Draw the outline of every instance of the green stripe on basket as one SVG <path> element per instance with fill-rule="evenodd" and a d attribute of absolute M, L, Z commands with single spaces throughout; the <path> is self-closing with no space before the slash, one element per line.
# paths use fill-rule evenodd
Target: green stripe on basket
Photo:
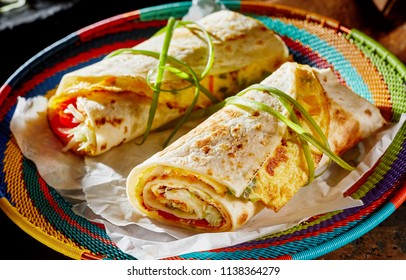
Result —
<path fill-rule="evenodd" d="M 188 11 L 191 5 L 191 1 L 189 2 L 184 2 L 172 3 L 140 9 L 140 18 L 142 21 L 161 20 L 166 20 L 170 17 L 180 18 L 184 16 Z M 222 1 L 223 4 L 228 8 L 232 10 L 240 10 L 241 5 L 240 1 Z"/>
<path fill-rule="evenodd" d="M 163 20 L 167 20 L 168 18 L 172 16 L 172 17 L 179 18 L 185 15 L 185 14 L 188 10 L 191 4 L 191 2 L 180 2 L 178 3 L 173 3 L 156 6 L 149 7 L 141 9 L 140 10 L 140 18 L 142 21 Z"/>
<path fill-rule="evenodd" d="M 348 36 L 348 37 L 356 40 L 366 46 L 372 51 L 377 53 L 381 58 L 385 59 L 387 63 L 393 66 L 400 75 L 401 78 L 406 79 L 406 66 L 394 55 L 388 50 L 380 44 L 370 37 L 366 35 L 360 31 L 356 29 L 352 29 Z"/>
<path fill-rule="evenodd" d="M 394 121 L 399 121 L 401 114 L 406 112 L 406 67 L 398 58 L 377 42 L 360 31 L 353 28 L 348 35 L 348 39 L 364 52 L 366 56 L 370 59 L 380 72 L 388 86 L 388 89 L 391 94 L 393 117 Z"/>
<path fill-rule="evenodd" d="M 305 230 L 309 228 L 319 224 L 332 218 L 343 211 L 344 210 L 337 210 L 322 215 L 317 217 L 318 218 L 314 220 L 309 222 L 307 221 L 300 224 L 294 227 L 288 229 L 284 231 L 265 236 L 261 238 L 255 239 L 258 240 L 262 240 L 288 235 L 294 233 L 298 231 Z"/>

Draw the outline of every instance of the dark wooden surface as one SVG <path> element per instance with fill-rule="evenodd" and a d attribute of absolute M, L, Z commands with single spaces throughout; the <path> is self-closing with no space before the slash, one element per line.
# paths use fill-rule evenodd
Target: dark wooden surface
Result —
<path fill-rule="evenodd" d="M 98 1 L 99 7 L 96 13 L 90 0 L 78 0 L 73 7 L 63 9 L 51 15 L 42 14 L 45 19 L 31 22 L 22 22 L 15 19 L 10 21 L 12 28 L 7 28 L 7 24 L 3 25 L 9 15 L 0 17 L 0 34 L 2 51 L 7 54 L 0 63 L 0 85 L 4 82 L 16 69 L 37 52 L 74 31 L 104 18 L 128 11 L 165 2 L 166 1 L 144 1 L 120 0 L 110 1 L 104 0 Z M 310 0 L 282 0 L 268 2 L 290 5 L 337 19 L 345 26 L 359 29 L 382 44 L 406 63 L 406 12 L 404 0 L 395 1 L 393 8 L 385 13 L 375 8 L 373 1 L 365 0 L 328 0 L 324 1 Z M 360 260 L 369 259 L 380 260 L 395 259 L 406 260 L 406 205 L 402 205 L 397 211 L 379 225 L 366 234 L 343 247 L 319 258 L 321 260 Z M 4 213 L 0 210 L 0 239 L 3 245 L 0 251 L 0 259 L 59 260 L 68 258 L 40 243 L 24 232 L 11 221 Z M 31 18 L 35 18 L 34 12 L 40 12 L 41 2 L 47 3 L 51 1 L 31 1 L 32 5 L 31 10 L 23 13 L 31 12 Z M 375 0 L 379 5 L 387 0 Z M 46 31 L 48 26 L 53 26 L 52 31 Z M 70 2 L 65 0 L 60 2 Z"/>
<path fill-rule="evenodd" d="M 334 251 L 320 257 L 321 260 L 406 260 L 406 205 L 403 204 L 400 208 L 379 225 L 359 238 L 348 244 Z"/>

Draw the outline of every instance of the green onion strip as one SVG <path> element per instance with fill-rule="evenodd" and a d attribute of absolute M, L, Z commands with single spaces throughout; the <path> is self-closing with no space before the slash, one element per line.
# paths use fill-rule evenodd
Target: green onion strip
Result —
<path fill-rule="evenodd" d="M 164 73 L 164 68 L 163 68 L 166 64 L 170 43 L 176 23 L 175 19 L 171 16 L 168 20 L 166 33 L 165 34 L 165 38 L 163 43 L 162 50 L 159 57 L 157 74 L 156 79 L 156 89 L 154 89 L 152 100 L 150 107 L 148 120 L 147 123 L 147 127 L 142 140 L 140 144 L 143 144 L 146 140 L 152 128 L 152 125 L 158 104 L 159 99 L 160 89 Z"/>
<path fill-rule="evenodd" d="M 225 100 L 226 104 L 234 105 L 246 110 L 260 110 L 268 113 L 275 117 L 284 123 L 296 133 L 300 138 L 308 166 L 309 172 L 309 177 L 308 184 L 315 178 L 314 171 L 315 173 L 314 163 L 312 159 L 309 146 L 306 142 L 311 144 L 323 153 L 329 157 L 329 159 L 333 161 L 346 170 L 350 171 L 354 170 L 354 167 L 350 165 L 334 153 L 330 148 L 327 138 L 319 126 L 304 108 L 294 99 L 290 96 L 275 88 L 261 85 L 253 85 L 240 92 L 235 96 L 230 97 Z M 291 119 L 286 117 L 276 110 L 260 102 L 243 97 L 244 94 L 251 90 L 257 90 L 275 96 L 288 111 Z M 294 114 L 293 107 L 297 109 L 301 113 L 316 132 L 321 139 L 321 142 L 315 137 L 301 126 L 297 118 Z"/>
<path fill-rule="evenodd" d="M 305 157 L 306 162 L 308 167 L 309 178 L 307 184 L 308 184 L 314 180 L 315 176 L 315 167 L 310 148 L 309 143 L 298 134 L 297 134 L 301 144 Z M 301 125 L 290 103 L 286 102 L 286 100 L 282 98 L 279 98 L 279 100 L 287 109 L 293 122 L 297 124 L 297 125 Z"/>
<path fill-rule="evenodd" d="M 192 25 L 194 24 L 199 28 L 195 28 L 191 27 L 190 30 L 194 30 L 195 29 L 198 31 L 202 31 L 208 44 L 208 59 L 205 68 L 200 75 L 200 80 L 207 76 L 214 63 L 214 49 L 212 40 L 210 35 L 202 26 L 195 22 L 187 21 L 181 21 L 180 24 L 185 27 L 189 29 L 188 25 Z"/>
<path fill-rule="evenodd" d="M 211 37 L 207 31 L 200 25 L 194 22 L 184 21 L 179 21 L 171 17 L 168 21 L 167 25 L 155 34 L 154 36 L 165 33 L 165 36 L 161 52 L 156 52 L 145 50 L 141 50 L 130 48 L 124 48 L 115 51 L 106 56 L 107 59 L 122 53 L 127 53 L 145 55 L 158 59 L 158 65 L 156 69 L 150 69 L 147 78 L 147 84 L 153 91 L 153 95 L 148 118 L 147 127 L 142 140 L 139 144 L 143 144 L 146 140 L 151 130 L 154 117 L 158 106 L 159 96 L 160 92 L 174 92 L 183 90 L 195 86 L 194 97 L 183 117 L 179 119 L 171 133 L 164 143 L 165 148 L 183 124 L 188 120 L 190 115 L 193 111 L 199 97 L 200 91 L 209 98 L 211 102 L 215 104 L 219 101 L 209 90 L 199 83 L 209 72 L 214 62 L 214 49 Z M 195 72 L 188 64 L 173 57 L 168 55 L 168 52 L 174 29 L 178 27 L 182 27 L 189 28 L 192 32 L 196 30 L 204 33 L 204 37 L 208 44 L 208 58 L 205 67 L 198 77 Z M 188 86 L 174 90 L 166 90 L 161 88 L 163 77 L 165 70 L 191 83 Z M 173 66 L 166 65 L 167 62 L 183 67 L 187 72 L 181 70 Z M 151 82 L 151 78 L 153 70 L 157 71 L 155 83 Z M 190 27 L 191 23 L 198 27 Z"/>

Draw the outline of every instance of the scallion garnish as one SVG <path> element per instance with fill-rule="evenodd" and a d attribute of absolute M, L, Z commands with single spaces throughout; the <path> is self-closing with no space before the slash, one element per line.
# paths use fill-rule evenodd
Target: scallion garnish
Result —
<path fill-rule="evenodd" d="M 159 58 L 160 53 L 146 50 L 141 50 L 129 48 L 124 48 L 115 51 L 106 56 L 106 59 L 123 53 L 127 53 L 137 55 L 144 55 L 153 57 L 157 59 Z M 176 64 L 182 66 L 188 70 L 191 76 L 197 75 L 189 65 L 173 57 L 168 55 L 167 61 L 172 64 Z M 220 100 L 212 94 L 209 90 L 199 83 L 198 87 L 199 87 L 200 91 L 208 97 L 212 103 L 216 103 Z M 194 81 L 193 77 L 185 79 L 191 84 L 182 88 L 167 90 L 161 88 L 161 92 L 167 91 L 168 92 L 180 91 L 195 85 L 195 81 Z M 155 86 L 150 81 L 151 77 L 147 77 L 147 82 L 151 89 L 155 89 Z M 181 72 L 182 70 L 178 69 L 179 68 L 172 67 L 172 69 L 176 69 Z M 200 82 L 201 78 L 198 78 L 199 82 Z"/>
<path fill-rule="evenodd" d="M 180 25 L 185 27 L 192 31 L 193 30 L 202 31 L 208 44 L 208 59 L 205 68 L 200 75 L 200 80 L 207 76 L 214 63 L 214 52 L 213 43 L 210 35 L 204 28 L 204 27 L 195 22 L 187 21 L 180 21 Z M 197 26 L 197 28 L 192 26 L 195 25 Z"/>
<path fill-rule="evenodd" d="M 294 99 L 290 96 L 275 88 L 262 85 L 253 85 L 240 92 L 235 96 L 230 97 L 225 100 L 226 104 L 234 105 L 246 110 L 258 110 L 266 112 L 270 114 L 287 125 L 293 131 L 303 140 L 311 144 L 323 153 L 329 157 L 329 159 L 333 161 L 346 170 L 350 171 L 354 170 L 354 167 L 350 165 L 343 160 L 332 151 L 329 145 L 327 138 L 319 126 L 306 110 Z M 245 93 L 252 90 L 257 90 L 275 96 L 288 111 L 290 114 L 290 119 L 274 109 L 263 103 L 243 97 Z M 314 136 L 303 128 L 294 114 L 292 106 L 300 112 L 316 132 L 318 136 L 322 141 L 320 141 Z M 311 165 L 308 166 L 309 172 L 309 183 L 314 177 L 314 167 L 309 148 L 304 144 L 304 150 L 307 163 Z"/>
<path fill-rule="evenodd" d="M 200 89 L 199 86 L 195 86 L 195 92 L 194 97 L 191 103 L 183 116 L 177 123 L 175 127 L 172 131 L 169 136 L 165 141 L 164 143 L 164 147 L 166 147 L 172 139 L 183 124 L 188 120 L 190 115 L 193 111 L 197 102 L 199 97 L 199 93 Z M 174 74 L 186 77 L 187 73 L 183 72 L 179 72 L 179 69 L 173 68 L 171 67 L 166 69 L 173 73 L 175 73 Z M 199 85 L 199 81 L 198 78 L 194 72 L 192 70 L 192 77 L 196 85 Z"/>
<path fill-rule="evenodd" d="M 164 73 L 164 67 L 166 64 L 168 53 L 169 48 L 173 33 L 174 28 L 176 24 L 175 18 L 171 17 L 168 20 L 166 33 L 161 52 L 159 57 L 158 64 L 156 79 L 156 88 L 154 90 L 150 107 L 146 130 L 140 144 L 143 144 L 146 140 L 151 130 L 159 99 L 160 89 Z"/>
<path fill-rule="evenodd" d="M 193 100 L 182 117 L 178 121 L 170 135 L 163 145 L 166 146 L 174 136 L 193 111 L 199 97 L 200 91 L 209 98 L 211 102 L 215 104 L 219 101 L 210 91 L 200 84 L 200 81 L 207 76 L 214 62 L 214 52 L 213 43 L 209 34 L 202 26 L 195 22 L 175 20 L 172 16 L 168 21 L 167 25 L 155 34 L 154 36 L 165 33 L 165 36 L 161 52 L 160 53 L 146 50 L 140 50 L 129 48 L 120 49 L 113 52 L 105 57 L 108 58 L 124 53 L 138 54 L 150 56 L 158 59 L 158 67 L 150 70 L 147 76 L 147 83 L 153 91 L 153 94 L 148 118 L 147 127 L 140 145 L 145 142 L 151 130 L 154 117 L 158 106 L 159 96 L 160 92 L 175 92 L 183 90 L 193 86 L 195 87 Z M 183 27 L 188 28 L 192 32 L 198 31 L 203 33 L 208 45 L 208 58 L 205 67 L 198 76 L 193 69 L 186 63 L 168 55 L 169 46 L 171 41 L 174 29 L 178 27 Z M 172 73 L 180 78 L 189 82 L 189 85 L 182 88 L 166 90 L 161 87 L 163 80 L 163 76 L 165 71 Z M 156 71 L 155 83 L 151 81 L 154 70 Z M 175 65 L 183 67 L 185 70 L 175 67 Z M 167 66 L 167 62 L 171 64 Z"/>
<path fill-rule="evenodd" d="M 349 171 L 355 170 L 354 168 L 339 157 L 331 149 L 327 137 L 317 123 L 298 101 L 285 93 L 275 88 L 257 84 L 258 85 L 253 85 L 241 91 L 234 96 L 229 97 L 222 101 L 208 107 L 191 112 L 188 120 L 197 120 L 211 115 L 226 105 L 234 105 L 246 110 L 259 110 L 267 112 L 283 122 L 297 134 L 301 143 L 307 164 L 308 165 L 309 177 L 307 184 L 308 184 L 321 174 L 315 175 L 315 166 L 310 149 L 309 142 L 324 154 L 329 157 L 330 161 L 333 161 L 343 168 Z M 272 108 L 260 102 L 243 97 L 244 94 L 252 90 L 257 90 L 275 96 L 288 111 L 289 115 L 289 118 Z M 294 109 L 300 112 L 305 119 L 316 133 L 321 142 L 302 127 L 295 113 Z M 179 119 L 177 119 L 163 127 L 167 128 L 179 122 Z"/>
<path fill-rule="evenodd" d="M 315 167 L 310 148 L 309 143 L 298 134 L 297 134 L 302 147 L 305 158 L 308 168 L 309 178 L 307 184 L 311 183 L 314 180 L 315 176 Z M 282 98 L 279 98 L 279 100 L 285 107 L 289 111 L 290 117 L 294 123 L 300 125 L 299 119 L 296 115 L 295 111 L 293 109 L 292 105 Z"/>

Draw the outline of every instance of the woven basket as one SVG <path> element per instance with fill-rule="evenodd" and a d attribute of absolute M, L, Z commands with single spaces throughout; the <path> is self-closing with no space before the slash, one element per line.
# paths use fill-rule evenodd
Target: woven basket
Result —
<path fill-rule="evenodd" d="M 183 2 L 144 9 L 116 16 L 82 29 L 59 41 L 35 56 L 10 77 L 0 90 L 0 169 L 1 173 L 0 188 L 0 207 L 10 219 L 31 236 L 55 250 L 73 259 L 133 259 L 133 257 L 120 251 L 107 235 L 103 226 L 89 221 L 74 214 L 69 204 L 39 176 L 34 164 L 23 156 L 10 130 L 10 121 L 13 115 L 18 96 L 30 97 L 44 94 L 56 86 L 64 74 L 100 60 L 104 55 L 118 48 L 133 46 L 148 38 L 160 28 L 166 25 L 166 19 L 170 16 L 181 17 L 187 13 L 190 3 Z M 398 59 L 373 40 L 356 30 L 343 27 L 337 21 L 301 10 L 259 2 L 224 2 L 228 8 L 258 18 L 282 37 L 297 62 L 317 67 L 332 67 L 343 83 L 378 106 L 387 120 L 396 122 L 406 110 L 406 68 Z M 395 139 L 376 166 L 352 188 L 352 197 L 363 200 L 364 206 L 324 214 L 310 219 L 291 229 L 231 247 L 176 256 L 175 259 L 314 259 L 351 242 L 376 226 L 397 209 L 406 198 L 405 176 L 406 172 L 406 128 L 404 124 Z"/>

